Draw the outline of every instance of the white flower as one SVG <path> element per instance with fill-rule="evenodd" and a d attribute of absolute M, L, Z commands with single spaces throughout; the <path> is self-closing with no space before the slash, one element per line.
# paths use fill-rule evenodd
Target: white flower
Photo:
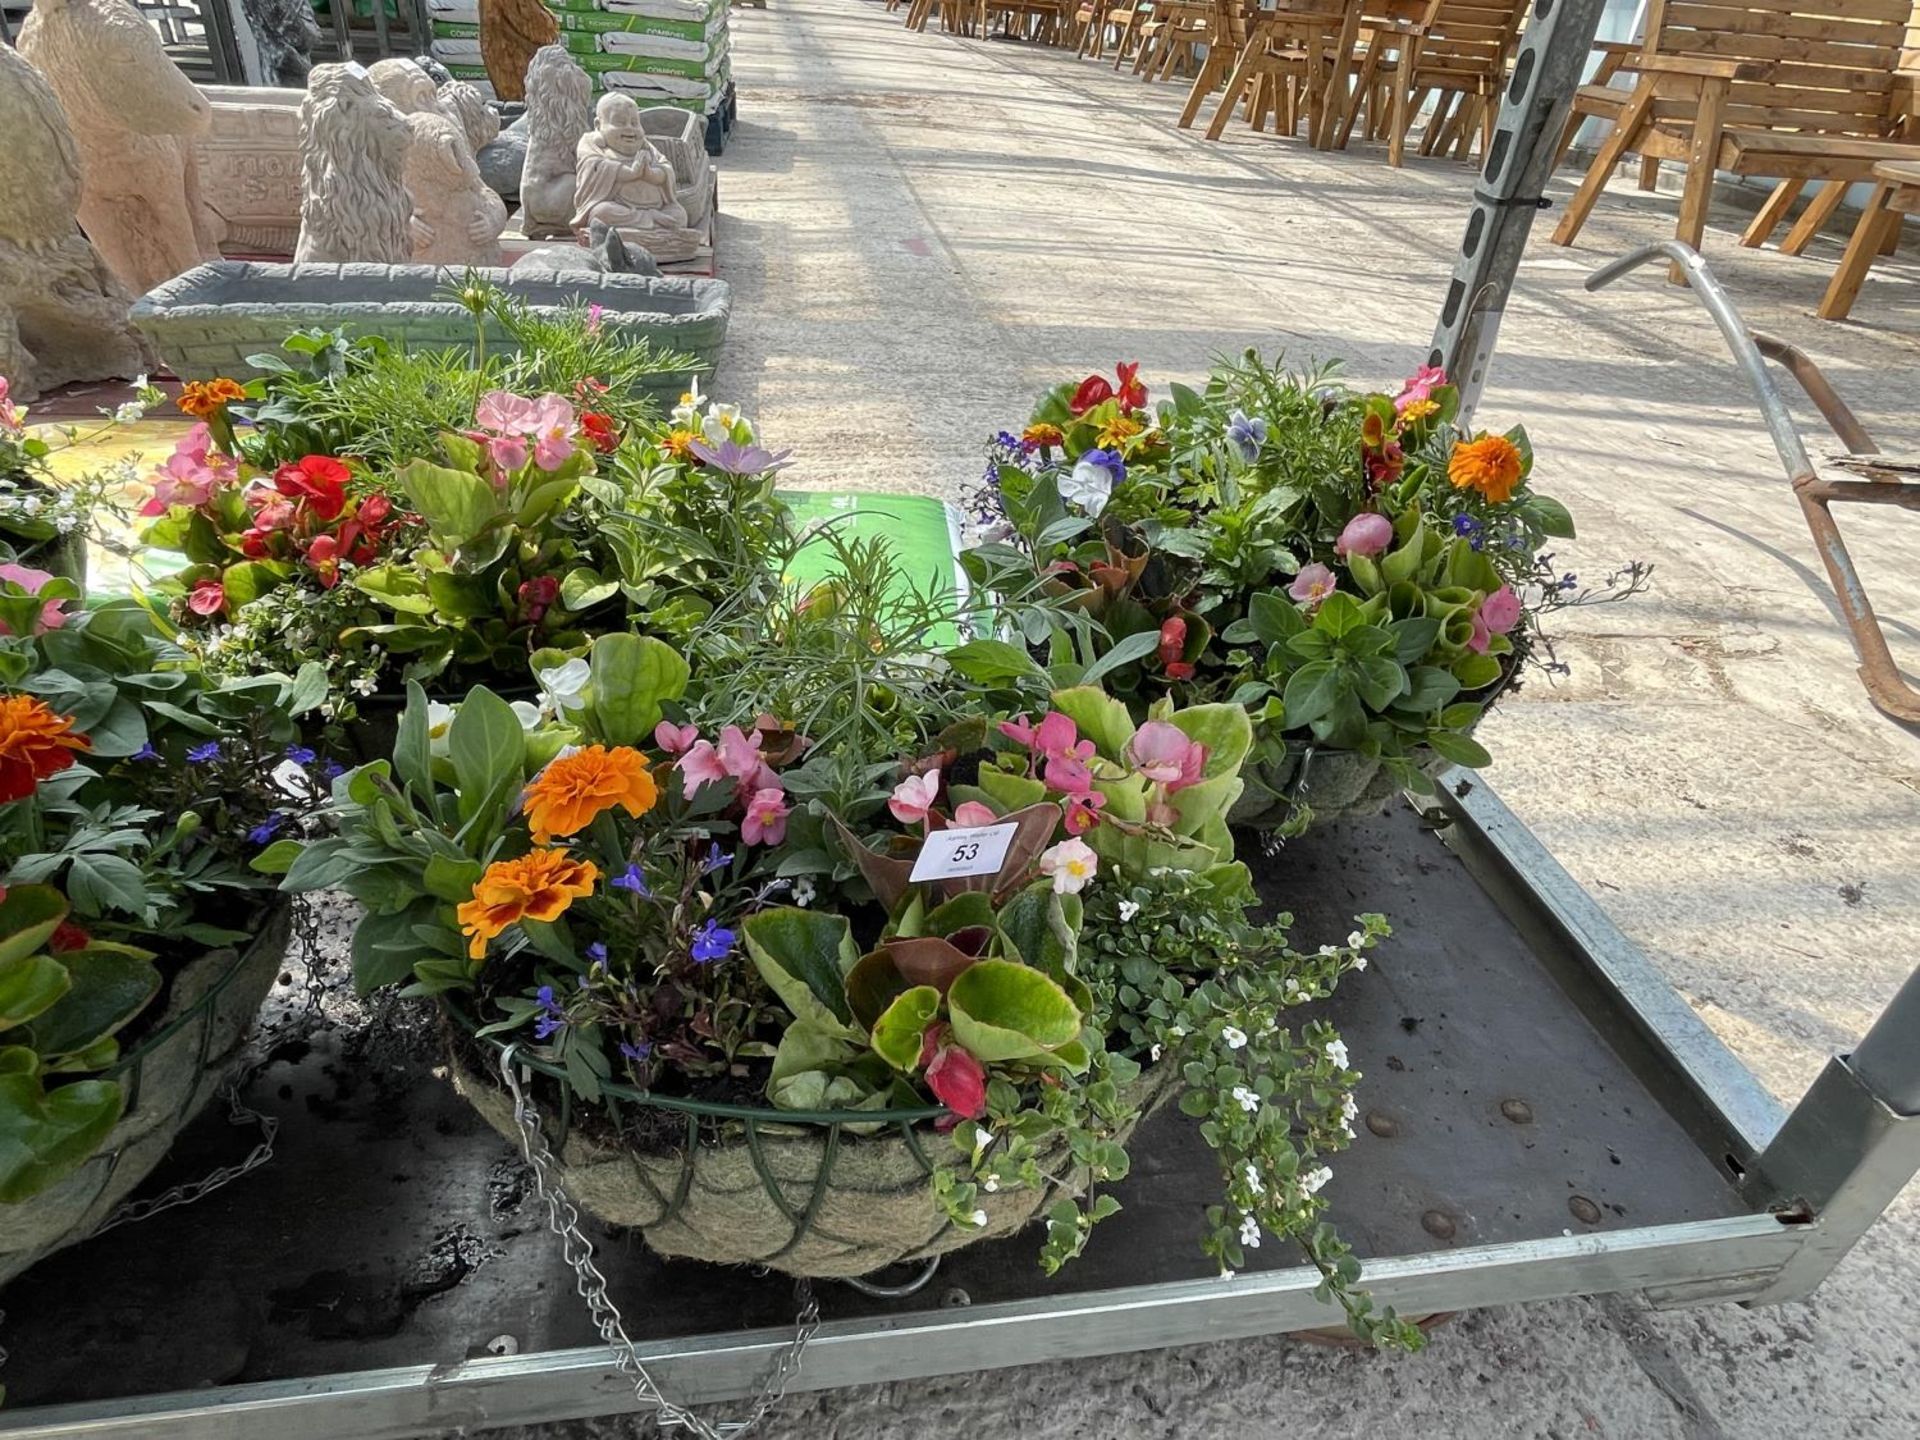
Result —
<path fill-rule="evenodd" d="M 1348 1067 L 1349 1059 L 1348 1050 L 1343 1040 L 1335 1039 L 1326 1043 L 1325 1054 L 1338 1068 L 1344 1069 Z"/>
<path fill-rule="evenodd" d="M 1351 948 L 1361 948 L 1367 942 L 1364 932 L 1356 931 L 1350 933 L 1347 939 L 1347 945 Z"/>
<path fill-rule="evenodd" d="M 1303 1193 L 1310 1195 L 1321 1189 L 1332 1177 L 1330 1168 L 1322 1165 L 1300 1176 L 1300 1183 Z"/>
<path fill-rule="evenodd" d="M 1248 1042 L 1248 1037 L 1243 1031 L 1233 1026 L 1224 1026 L 1222 1032 L 1222 1037 L 1230 1049 L 1237 1050 L 1244 1047 Z"/>
<path fill-rule="evenodd" d="M 1092 516 L 1096 516 L 1102 511 L 1110 496 L 1114 482 L 1114 472 L 1106 466 L 1082 459 L 1070 474 L 1058 484 L 1060 499 L 1078 506 Z"/>
<path fill-rule="evenodd" d="M 1129 922 L 1139 913 L 1141 906 L 1136 902 L 1129 900 L 1122 900 L 1118 908 L 1119 918 L 1123 923 Z"/>
<path fill-rule="evenodd" d="M 801 877 L 792 887 L 791 898 L 796 907 L 807 907 L 816 896 L 816 888 L 810 877 Z"/>
<path fill-rule="evenodd" d="M 1041 873 L 1051 877 L 1053 891 L 1057 894 L 1074 894 L 1080 892 L 1094 878 L 1098 868 L 1098 855 L 1085 843 L 1075 837 L 1052 846 L 1041 855 L 1037 865 Z"/>
<path fill-rule="evenodd" d="M 1245 1177 L 1247 1185 L 1253 1194 L 1262 1196 L 1265 1192 L 1264 1185 L 1255 1162 L 1250 1161 L 1245 1164 Z"/>
<path fill-rule="evenodd" d="M 1245 1216 L 1242 1221 L 1239 1236 L 1240 1245 L 1249 1248 L 1259 1248 L 1261 1241 L 1260 1225 L 1253 1216 Z"/>
<path fill-rule="evenodd" d="M 1235 1086 L 1231 1092 L 1231 1097 L 1248 1113 L 1253 1113 L 1259 1110 L 1261 1103 L 1260 1097 L 1245 1086 Z"/>
<path fill-rule="evenodd" d="M 1154 1043 L 1150 1048 L 1149 1054 L 1151 1062 L 1156 1062 L 1160 1059 L 1164 1049 L 1160 1043 Z"/>
<path fill-rule="evenodd" d="M 591 679 L 591 667 L 586 660 L 573 657 L 559 666 L 535 672 L 547 703 L 555 713 L 563 715 L 570 711 L 583 709 L 586 704 L 584 693 Z"/>
<path fill-rule="evenodd" d="M 528 701 L 510 701 L 510 708 L 519 720 L 524 731 L 534 731 L 541 723 L 543 717 L 540 707 Z"/>
<path fill-rule="evenodd" d="M 431 754 L 436 757 L 446 757 L 449 753 L 449 731 L 455 712 L 454 707 L 441 702 L 429 701 L 427 713 L 427 728 Z"/>
<path fill-rule="evenodd" d="M 988 1222 L 988 1217 L 984 1209 L 976 1209 L 970 1216 L 970 1223 L 977 1227 L 984 1227 Z"/>

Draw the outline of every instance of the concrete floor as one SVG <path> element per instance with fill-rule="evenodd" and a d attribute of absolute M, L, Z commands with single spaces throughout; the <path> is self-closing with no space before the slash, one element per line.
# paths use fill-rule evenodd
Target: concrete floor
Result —
<path fill-rule="evenodd" d="M 721 265 L 738 290 L 721 393 L 757 417 L 770 444 L 798 447 L 794 483 L 948 494 L 977 475 L 985 435 L 1021 419 L 1044 386 L 1133 359 L 1151 384 L 1198 378 L 1211 355 L 1247 347 L 1344 362 L 1353 377 L 1391 383 L 1425 353 L 1474 179 L 1462 164 L 1414 160 L 1396 173 L 1372 145 L 1334 156 L 1238 127 L 1218 146 L 1175 129 L 1181 94 L 1057 52 L 908 33 L 873 0 L 774 0 L 774 9 L 734 11 L 741 122 L 722 165 Z M 1657 565 L 1654 592 L 1627 605 L 1566 614 L 1557 627 L 1570 678 L 1531 683 L 1487 724 L 1491 781 L 1736 1052 L 1784 1101 L 1797 1097 L 1833 1049 L 1849 1047 L 1920 955 L 1920 743 L 1869 707 L 1807 533 L 1743 387 L 1702 310 L 1651 272 L 1595 297 L 1579 281 L 1600 260 L 1671 232 L 1674 201 L 1625 189 L 1607 197 L 1573 251 L 1536 239 L 1520 276 L 1480 419 L 1495 428 L 1524 420 L 1540 457 L 1535 482 L 1573 507 L 1582 538 L 1561 552 L 1570 569 L 1601 573 L 1635 557 Z M 1920 1192 L 1912 1187 L 1810 1304 L 1655 1313 L 1635 1298 L 1561 1302 L 1466 1316 L 1411 1359 L 1331 1352 L 1273 1339 L 792 1398 L 765 1434 L 785 1440 L 1327 1435 L 1750 1440 L 1920 1436 Z M 1753 323 L 1809 350 L 1886 448 L 1920 454 L 1920 265 L 1913 248 L 1870 278 L 1851 325 L 1812 318 L 1839 244 L 1798 259 L 1736 248 L 1741 215 L 1718 209 L 1704 250 Z M 1908 673 L 1920 673 L 1920 529 L 1912 516 L 1844 514 L 1856 557 Z M 624 1420 L 516 1433 L 526 1440 L 644 1433 Z"/>

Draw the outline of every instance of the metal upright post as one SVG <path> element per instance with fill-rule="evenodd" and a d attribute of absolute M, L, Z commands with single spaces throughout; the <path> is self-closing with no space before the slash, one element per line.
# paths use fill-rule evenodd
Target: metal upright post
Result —
<path fill-rule="evenodd" d="M 1605 0 L 1536 0 L 1501 107 L 1492 143 L 1488 146 L 1456 267 L 1433 340 L 1429 363 L 1443 365 L 1460 390 L 1462 423 L 1469 418 L 1479 396 L 1506 303 L 1537 210 L 1546 204 L 1542 194 L 1604 7 Z"/>

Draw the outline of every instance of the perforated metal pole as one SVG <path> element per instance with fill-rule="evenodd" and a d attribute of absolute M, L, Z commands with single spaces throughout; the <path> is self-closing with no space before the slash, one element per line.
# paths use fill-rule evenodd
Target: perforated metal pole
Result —
<path fill-rule="evenodd" d="M 1460 388 L 1463 424 L 1476 406 L 1520 259 L 1554 162 L 1554 156 L 1602 16 L 1605 0 L 1537 0 L 1519 49 L 1478 184 L 1457 263 L 1433 339 L 1429 363 L 1443 365 Z"/>

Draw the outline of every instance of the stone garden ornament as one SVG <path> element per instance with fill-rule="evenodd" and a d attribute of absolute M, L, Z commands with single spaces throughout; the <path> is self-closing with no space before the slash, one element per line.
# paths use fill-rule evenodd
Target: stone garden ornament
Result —
<path fill-rule="evenodd" d="M 637 245 L 659 262 L 692 258 L 702 243 L 702 236 L 688 227 L 688 212 L 676 201 L 674 168 L 650 144 L 633 98 L 613 92 L 601 97 L 595 110 L 596 128 L 581 137 L 577 149 L 574 229 L 581 232 L 597 221 L 617 230 L 628 244 Z"/>
<path fill-rule="evenodd" d="M 303 170 L 300 232 L 294 258 L 297 263 L 403 263 L 412 259 L 412 203 L 404 180 L 413 135 L 407 120 L 375 90 L 367 72 L 357 65 L 324 64 L 314 67 L 301 109 Z"/>
<path fill-rule="evenodd" d="M 19 31 L 19 51 L 43 74 L 65 112 L 80 163 L 79 221 L 116 277 L 132 292 L 142 292 L 203 262 L 216 259 L 224 226 L 200 193 L 194 139 L 210 129 L 212 107 L 167 55 L 156 33 L 128 0 L 37 0 Z"/>
<path fill-rule="evenodd" d="M 146 348 L 128 323 L 129 298 L 75 222 L 81 195 L 80 160 L 64 114 L 48 82 L 14 50 L 0 44 L 0 193 L 6 200 L 0 207 L 0 376 L 8 377 L 14 401 L 34 400 L 41 391 L 72 381 L 131 375 L 149 368 Z"/>
<path fill-rule="evenodd" d="M 549 45 L 536 52 L 526 74 L 527 151 L 519 185 L 523 233 L 534 240 L 570 235 L 575 208 L 576 151 L 581 138 L 592 122 L 590 77 L 562 45 Z"/>
<path fill-rule="evenodd" d="M 505 202 L 484 182 L 458 123 L 442 115 L 420 112 L 405 117 L 413 136 L 406 155 L 405 180 L 412 202 L 412 260 L 424 264 L 495 266 L 501 262 L 499 238 L 508 218 Z"/>

